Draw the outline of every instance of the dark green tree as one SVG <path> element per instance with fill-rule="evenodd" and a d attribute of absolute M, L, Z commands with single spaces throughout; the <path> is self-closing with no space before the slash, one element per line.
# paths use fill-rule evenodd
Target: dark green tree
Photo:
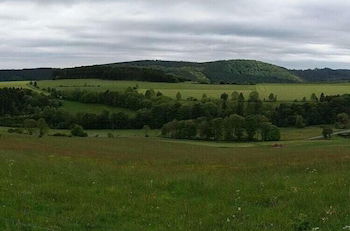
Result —
<path fill-rule="evenodd" d="M 49 127 L 45 120 L 46 119 L 40 118 L 37 122 L 37 126 L 39 130 L 39 137 L 43 137 L 44 135 L 48 133 L 49 129 Z"/>
<path fill-rule="evenodd" d="M 325 139 L 330 139 L 333 133 L 333 129 L 332 128 L 328 126 L 324 126 L 322 130 L 322 134 Z"/>
<path fill-rule="evenodd" d="M 31 119 L 28 119 L 24 120 L 23 124 L 24 128 L 27 132 L 29 135 L 33 135 L 34 132 L 37 127 L 37 122 L 35 120 Z"/>
<path fill-rule="evenodd" d="M 178 92 L 177 91 L 176 98 L 179 102 L 182 98 L 182 96 L 180 92 Z"/>
<path fill-rule="evenodd" d="M 82 127 L 82 126 L 76 124 L 72 127 L 71 131 L 71 135 L 73 136 L 80 137 L 87 137 L 88 135 L 84 130 Z"/>
<path fill-rule="evenodd" d="M 300 128 L 304 128 L 305 126 L 304 118 L 300 115 L 296 115 L 295 122 L 295 127 Z"/>

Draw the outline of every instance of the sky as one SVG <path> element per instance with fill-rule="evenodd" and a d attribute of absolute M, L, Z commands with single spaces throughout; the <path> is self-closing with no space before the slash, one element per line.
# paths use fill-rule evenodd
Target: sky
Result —
<path fill-rule="evenodd" d="M 68 67 L 93 64 L 98 64 L 147 59 L 194 61 L 206 61 L 236 59 L 255 59 L 295 69 L 320 68 L 326 67 L 335 68 L 350 68 L 350 1 L 346 0 L 201 0 L 33 0 L 0 0 L 0 69 L 43 67 Z"/>

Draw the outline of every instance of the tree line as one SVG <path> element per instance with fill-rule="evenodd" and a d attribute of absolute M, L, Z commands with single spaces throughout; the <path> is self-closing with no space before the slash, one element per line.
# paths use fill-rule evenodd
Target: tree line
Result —
<path fill-rule="evenodd" d="M 151 68 L 145 68 L 132 66 L 98 65 L 93 66 L 87 66 L 71 68 L 60 69 L 56 69 L 52 72 L 55 79 L 76 79 L 97 78 L 109 80 L 135 80 L 139 81 L 162 82 L 182 82 L 186 80 L 180 77 L 173 75 L 165 73 L 163 70 Z"/>
<path fill-rule="evenodd" d="M 188 98 L 184 100 L 180 92 L 176 95 L 176 99 L 164 96 L 161 92 L 157 92 L 151 89 L 143 93 L 138 92 L 137 87 L 118 92 L 106 91 L 102 93 L 82 91 L 62 92 L 55 89 L 48 89 L 50 95 L 37 93 L 28 89 L 8 88 L 0 89 L 0 126 L 23 127 L 25 120 L 32 119 L 37 121 L 43 118 L 50 128 L 69 129 L 78 124 L 85 129 L 140 129 L 148 125 L 151 129 L 164 128 L 164 136 L 183 138 L 217 140 L 250 140 L 254 139 L 267 140 L 272 140 L 271 133 L 276 134 L 277 127 L 302 127 L 310 125 L 335 124 L 339 127 L 344 128 L 349 127 L 350 95 L 327 96 L 323 93 L 319 96 L 312 94 L 310 102 L 279 103 L 275 103 L 277 96 L 270 94 L 267 100 L 262 100 L 257 92 L 252 92 L 247 96 L 234 91 L 230 94 L 224 93 L 218 98 L 210 98 L 204 94 L 201 99 Z M 70 100 L 85 103 L 94 103 L 132 109 L 135 114 L 117 113 L 112 113 L 105 111 L 98 114 L 90 113 L 83 113 L 73 114 L 60 108 L 62 100 Z M 237 124 L 239 120 L 241 128 L 237 129 L 233 124 Z M 249 127 L 250 124 L 255 124 L 254 129 Z M 251 129 L 256 132 L 250 133 Z"/>
<path fill-rule="evenodd" d="M 347 116 L 350 112 L 350 95 L 324 96 L 326 95 L 322 94 L 318 97 L 313 93 L 311 97 L 312 101 L 310 102 L 305 102 L 283 103 L 279 104 L 275 109 L 271 117 L 271 121 L 276 125 L 280 127 L 301 127 L 313 125 L 331 124 L 335 124 L 337 122 L 339 114 L 345 113 Z"/>

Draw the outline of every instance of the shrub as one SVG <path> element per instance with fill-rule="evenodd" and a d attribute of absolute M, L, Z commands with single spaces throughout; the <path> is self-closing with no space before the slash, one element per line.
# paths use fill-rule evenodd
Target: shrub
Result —
<path fill-rule="evenodd" d="M 70 137 L 72 136 L 67 134 L 61 133 L 56 133 L 51 136 L 60 137 Z"/>
<path fill-rule="evenodd" d="M 8 133 L 12 133 L 23 134 L 23 132 L 24 132 L 22 128 L 10 128 L 9 130 L 8 128 Z"/>
<path fill-rule="evenodd" d="M 333 133 L 333 129 L 331 127 L 325 126 L 324 125 L 322 132 L 323 137 L 326 139 L 330 139 Z"/>
<path fill-rule="evenodd" d="M 83 130 L 82 126 L 78 125 L 74 125 L 72 129 L 71 130 L 71 134 L 72 136 L 81 137 L 86 137 L 89 135 Z"/>

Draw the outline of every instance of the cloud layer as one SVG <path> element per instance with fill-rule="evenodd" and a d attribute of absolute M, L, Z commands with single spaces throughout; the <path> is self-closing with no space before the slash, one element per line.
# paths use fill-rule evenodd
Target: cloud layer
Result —
<path fill-rule="evenodd" d="M 202 61 L 221 59 L 257 59 L 293 68 L 312 68 L 317 67 L 350 68 L 350 16 L 347 12 L 350 6 L 350 2 L 345 0 L 236 0 L 179 0 L 175 1 L 153 0 L 95 0 L 0 0 L 0 68 L 20 68 L 46 66 L 61 67 L 142 59 L 156 59 Z"/>

